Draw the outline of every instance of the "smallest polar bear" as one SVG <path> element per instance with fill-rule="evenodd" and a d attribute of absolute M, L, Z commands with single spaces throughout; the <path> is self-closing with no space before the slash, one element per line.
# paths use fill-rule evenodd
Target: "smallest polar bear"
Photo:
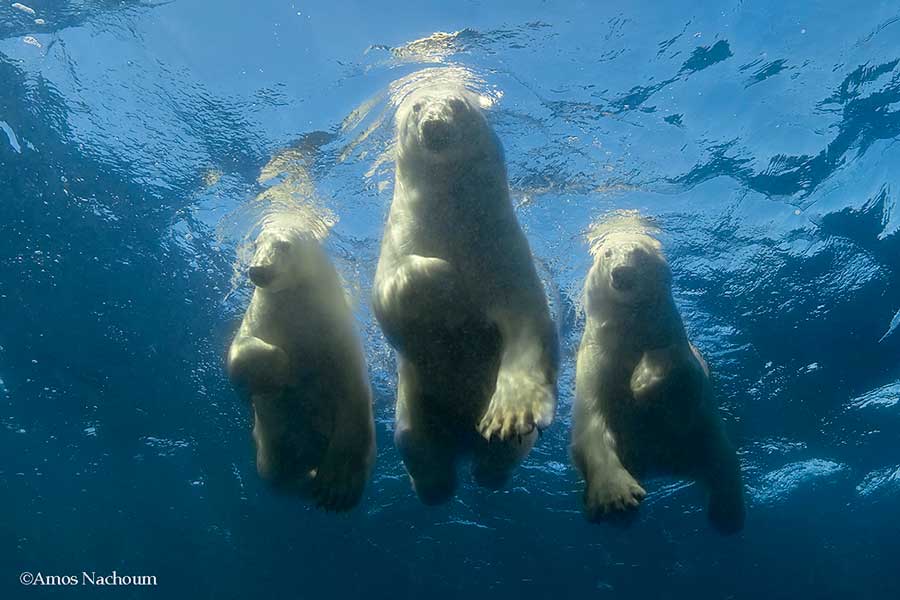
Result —
<path fill-rule="evenodd" d="M 371 470 L 375 452 L 371 394 L 363 351 L 339 276 L 315 237 L 294 227 L 264 227 L 257 239 L 248 274 L 256 289 L 228 355 L 227 368 L 232 383 L 249 393 L 254 413 L 253 433 L 257 449 L 257 468 L 261 476 L 280 490 L 312 498 L 319 507 L 337 511 L 348 510 L 358 503 Z"/>
<path fill-rule="evenodd" d="M 709 493 L 708 515 L 713 526 L 722 533 L 735 533 L 744 526 L 743 486 L 739 463 L 714 405 L 707 364 L 689 340 L 671 294 L 671 275 L 659 242 L 647 233 L 652 230 L 637 214 L 625 213 L 607 221 L 592 242 L 594 261 L 584 287 L 586 326 L 577 357 L 575 414 L 571 451 L 574 462 L 586 481 L 584 500 L 586 515 L 592 522 L 637 507 L 646 494 L 636 478 L 657 473 L 696 479 Z"/>

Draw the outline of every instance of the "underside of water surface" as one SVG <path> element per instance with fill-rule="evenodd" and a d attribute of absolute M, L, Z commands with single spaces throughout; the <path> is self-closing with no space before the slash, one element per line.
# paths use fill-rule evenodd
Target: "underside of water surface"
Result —
<path fill-rule="evenodd" d="M 900 598 L 900 535 L 900 7 L 890 2 L 549 2 L 186 2 L 34 1 L 0 6 L 0 498 L 0 588 L 5 599 L 41 597 L 19 581 L 20 573 L 154 575 L 155 590 L 121 585 L 120 597 L 440 598 L 581 596 L 603 598 Z M 505 150 L 511 196 L 559 327 L 561 363 L 557 417 L 502 491 L 479 489 L 464 471 L 453 501 L 433 508 L 418 502 L 393 441 L 396 360 L 368 305 L 382 232 L 394 189 L 394 113 L 409 92 L 429 84 L 463 86 L 476 95 Z M 587 523 L 581 512 L 582 482 L 569 457 L 575 358 L 585 319 L 580 292 L 592 261 L 586 236 L 598 219 L 623 208 L 651 218 L 672 269 L 674 297 L 689 336 L 709 362 L 717 405 L 744 469 L 748 521 L 742 533 L 726 538 L 709 529 L 701 489 L 687 480 L 651 479 L 637 520 L 627 527 Z M 276 209 L 315 224 L 347 290 L 364 342 L 373 392 L 378 458 L 361 504 L 347 515 L 330 514 L 268 488 L 255 471 L 251 409 L 229 385 L 223 359 L 253 291 L 245 273 L 249 242 Z M 61 594 L 95 594 L 82 582 Z"/>

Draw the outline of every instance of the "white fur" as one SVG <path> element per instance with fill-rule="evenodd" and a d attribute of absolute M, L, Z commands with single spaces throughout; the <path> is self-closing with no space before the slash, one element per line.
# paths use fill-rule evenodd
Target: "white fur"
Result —
<path fill-rule="evenodd" d="M 400 366 L 396 440 L 422 500 L 437 502 L 448 498 L 453 486 L 450 475 L 439 476 L 437 470 L 448 471 L 458 451 L 476 450 L 476 476 L 486 485 L 498 485 L 533 443 L 535 429 L 547 427 L 553 419 L 556 398 L 557 336 L 526 240 L 518 224 L 510 201 L 502 148 L 473 95 L 459 88 L 431 88 L 417 91 L 405 100 L 397 112 L 397 159 L 394 197 L 384 234 L 373 294 L 374 311 L 388 339 L 399 350 Z M 461 431 L 446 437 L 460 440 L 477 430 L 485 440 L 459 443 L 443 440 L 444 430 Z M 506 448 L 513 439 L 514 449 Z"/>
<path fill-rule="evenodd" d="M 671 294 L 669 269 L 658 242 L 635 221 L 632 227 L 618 227 L 593 245 L 595 260 L 586 280 L 584 294 L 587 320 L 577 360 L 575 414 L 572 441 L 572 458 L 587 482 L 584 499 L 587 516 L 594 521 L 617 512 L 637 507 L 646 494 L 636 478 L 653 473 L 663 473 L 698 479 L 710 493 L 710 519 L 720 531 L 730 533 L 742 528 L 744 515 L 741 477 L 738 461 L 715 408 L 706 363 L 687 338 Z"/>
<path fill-rule="evenodd" d="M 314 497 L 319 506 L 344 511 L 359 502 L 375 453 L 371 396 L 364 356 L 339 277 L 316 239 L 294 228 L 273 226 L 265 228 L 258 237 L 249 273 L 256 287 L 238 333 L 230 348 L 227 368 L 234 383 L 248 392 L 254 408 L 254 436 L 257 447 L 257 466 L 261 475 L 280 489 Z"/>

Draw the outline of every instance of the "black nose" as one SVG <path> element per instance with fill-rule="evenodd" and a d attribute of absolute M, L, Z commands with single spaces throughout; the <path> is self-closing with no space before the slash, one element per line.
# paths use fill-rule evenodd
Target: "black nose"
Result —
<path fill-rule="evenodd" d="M 274 269 L 270 266 L 266 265 L 262 266 L 256 265 L 249 268 L 249 276 L 252 282 L 255 286 L 263 288 L 271 284 L 274 279 Z"/>
<path fill-rule="evenodd" d="M 449 145 L 451 138 L 451 129 L 448 123 L 442 120 L 432 119 L 424 122 L 421 126 L 422 139 L 425 147 L 434 152 L 438 152 L 444 149 Z"/>
<path fill-rule="evenodd" d="M 611 271 L 612 287 L 620 291 L 627 292 L 635 287 L 637 280 L 637 273 L 634 267 L 628 266 L 617 266 Z"/>

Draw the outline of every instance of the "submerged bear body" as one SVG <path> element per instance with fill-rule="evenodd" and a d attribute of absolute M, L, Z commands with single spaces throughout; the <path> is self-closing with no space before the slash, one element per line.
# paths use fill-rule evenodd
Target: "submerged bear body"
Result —
<path fill-rule="evenodd" d="M 365 361 L 352 316 L 338 276 L 318 242 L 296 231 L 275 229 L 261 233 L 249 274 L 256 288 L 240 328 L 229 350 L 228 369 L 231 380 L 249 395 L 254 413 L 254 437 L 257 449 L 257 468 L 261 476 L 279 490 L 313 498 L 318 505 L 333 510 L 347 510 L 359 502 L 374 459 L 374 428 Z"/>
<path fill-rule="evenodd" d="M 397 115 L 397 161 L 394 198 L 384 234 L 373 294 L 373 308 L 385 334 L 400 356 L 395 439 L 419 497 L 430 505 L 448 500 L 456 487 L 456 460 L 463 454 L 473 455 L 473 475 L 482 486 L 502 487 L 516 464 L 529 452 L 538 430 L 551 424 L 556 403 L 557 339 L 541 284 L 536 273 L 528 244 L 517 222 L 510 200 L 502 148 L 471 94 L 462 89 L 429 89 L 416 92 L 401 105 Z"/>
<path fill-rule="evenodd" d="M 742 529 L 744 517 L 742 482 L 739 463 L 716 410 L 707 365 L 697 349 L 690 343 L 671 294 L 670 273 L 659 243 L 634 223 L 632 229 L 610 233 L 597 245 L 595 260 L 585 283 L 586 327 L 577 356 L 575 416 L 571 451 L 575 463 L 587 482 L 584 499 L 587 516 L 594 520 L 637 507 L 646 494 L 637 478 L 662 474 L 694 479 L 709 493 L 709 517 L 714 527 L 726 534 Z"/>

